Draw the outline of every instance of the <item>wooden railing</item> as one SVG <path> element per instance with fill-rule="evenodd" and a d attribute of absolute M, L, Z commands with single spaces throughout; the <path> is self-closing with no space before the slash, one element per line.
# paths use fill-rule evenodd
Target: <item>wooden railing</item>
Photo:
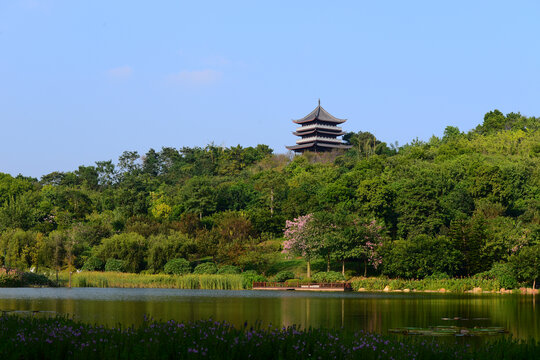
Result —
<path fill-rule="evenodd" d="M 352 290 L 352 287 L 350 283 L 315 283 L 303 284 L 299 282 L 292 282 L 288 283 L 282 282 L 253 282 L 253 288 L 305 288 L 318 289 L 316 288 L 323 289 L 337 289 Z"/>

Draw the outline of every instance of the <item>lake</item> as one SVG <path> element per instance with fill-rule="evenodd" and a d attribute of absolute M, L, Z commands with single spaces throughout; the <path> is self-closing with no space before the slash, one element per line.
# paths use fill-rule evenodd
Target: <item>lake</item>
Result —
<path fill-rule="evenodd" d="M 265 325 L 271 324 L 279 326 L 296 324 L 305 327 L 343 328 L 354 331 L 364 330 L 386 334 L 389 328 L 413 326 L 422 327 L 439 325 L 480 326 L 500 326 L 505 328 L 516 338 L 524 339 L 533 338 L 540 340 L 540 318 L 538 310 L 540 297 L 519 295 L 483 294 L 387 293 L 328 293 L 289 291 L 248 291 L 192 290 L 157 289 L 74 288 L 0 288 L 0 310 L 19 311 L 32 311 L 36 310 L 69 315 L 86 322 L 113 325 L 120 323 L 125 326 L 141 324 L 145 314 L 157 320 L 168 320 L 189 321 L 203 319 L 225 320 L 242 327 L 245 321 L 251 324 L 258 321 Z"/>

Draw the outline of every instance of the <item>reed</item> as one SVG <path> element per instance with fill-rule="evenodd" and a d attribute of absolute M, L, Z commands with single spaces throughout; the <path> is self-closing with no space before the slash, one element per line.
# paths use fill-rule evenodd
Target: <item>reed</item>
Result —
<path fill-rule="evenodd" d="M 121 288 L 166 288 L 189 289 L 235 290 L 241 290 L 246 288 L 243 283 L 243 279 L 242 275 L 225 274 L 223 275 L 199 275 L 195 274 L 181 275 L 149 274 L 141 274 L 110 272 L 81 272 L 72 275 L 72 287 L 97 287 L 106 288 L 110 287 Z M 61 284 L 67 287 L 68 277 L 68 273 L 60 273 Z"/>

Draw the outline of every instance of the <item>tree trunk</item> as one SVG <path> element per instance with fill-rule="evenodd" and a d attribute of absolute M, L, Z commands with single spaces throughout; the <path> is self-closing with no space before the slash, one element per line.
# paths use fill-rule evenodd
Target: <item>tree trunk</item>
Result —
<path fill-rule="evenodd" d="M 69 271 L 69 283 L 68 287 L 71 288 L 72 281 L 71 283 L 72 276 L 72 272 L 70 271 Z"/>
<path fill-rule="evenodd" d="M 536 277 L 533 281 L 533 289 L 537 288 L 536 287 L 535 283 L 536 285 Z"/>
<path fill-rule="evenodd" d="M 330 258 L 328 255 L 327 260 L 327 272 L 331 271 L 330 270 Z"/>
<path fill-rule="evenodd" d="M 367 275 L 367 260 L 365 260 L 364 263 L 364 277 L 368 276 Z"/>
<path fill-rule="evenodd" d="M 342 275 L 345 276 L 345 262 L 346 261 L 342 260 Z"/>
<path fill-rule="evenodd" d="M 59 271 L 57 267 L 56 270 L 56 285 L 59 286 Z"/>
<path fill-rule="evenodd" d="M 271 217 L 273 217 L 274 209 L 273 205 L 274 199 L 274 191 L 272 188 L 271 190 L 270 203 L 270 207 Z"/>
<path fill-rule="evenodd" d="M 307 264 L 307 278 L 311 278 L 311 271 L 310 262 L 308 259 Z"/>

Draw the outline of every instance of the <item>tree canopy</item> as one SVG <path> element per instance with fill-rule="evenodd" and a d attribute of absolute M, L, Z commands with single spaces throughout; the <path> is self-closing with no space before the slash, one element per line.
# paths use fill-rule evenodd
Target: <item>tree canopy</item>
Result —
<path fill-rule="evenodd" d="M 300 256 L 365 263 L 371 272 L 403 277 L 423 277 L 439 271 L 456 276 L 477 274 L 501 262 L 517 264 L 517 258 L 534 265 L 536 248 L 540 241 L 540 119 L 515 113 L 505 114 L 495 110 L 487 113 L 480 125 L 466 133 L 453 126 L 448 126 L 441 137 L 434 136 L 427 142 L 416 140 L 400 147 L 395 144 L 387 145 L 368 132 L 349 133 L 343 138 L 353 146 L 347 152 L 290 156 L 277 155 L 266 145 L 245 148 L 216 146 L 151 149 L 143 156 L 134 151 L 125 151 L 116 162 L 106 160 L 68 172 L 54 172 L 37 179 L 0 173 L 0 265 L 10 267 L 67 266 L 64 254 L 71 248 L 75 267 L 82 267 L 87 258 L 104 264 L 111 259 L 122 260 L 127 271 L 162 271 L 167 262 L 175 258 L 198 259 L 210 257 L 219 263 L 264 270 L 273 255 L 281 250 L 272 244 L 281 242 L 288 224 L 309 217 L 313 223 L 308 238 L 315 243 L 313 251 L 297 250 L 289 242 L 291 252 Z M 520 279 L 533 282 L 536 276 L 530 267 L 516 270 Z"/>

